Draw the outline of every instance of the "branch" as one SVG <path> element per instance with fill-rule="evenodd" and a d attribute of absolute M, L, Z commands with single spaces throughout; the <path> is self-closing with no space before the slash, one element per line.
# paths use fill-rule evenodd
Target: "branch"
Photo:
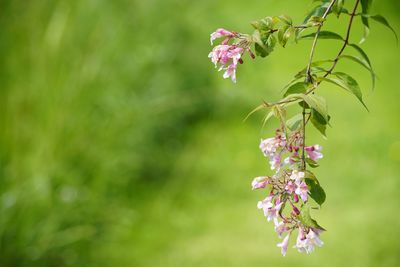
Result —
<path fill-rule="evenodd" d="M 334 60 L 332 65 L 329 69 L 324 75 L 323 78 L 325 78 L 330 75 L 335 68 L 340 57 L 349 43 L 350 34 L 353 22 L 354 17 L 357 15 L 356 12 L 357 9 L 360 2 L 360 0 L 357 0 L 353 9 L 352 13 L 350 14 L 350 18 L 347 30 L 346 37 L 344 41 L 344 43 Z M 309 94 L 313 92 L 319 85 L 322 81 L 319 81 L 314 87 L 309 90 L 306 94 Z"/>
<path fill-rule="evenodd" d="M 306 82 L 310 82 L 312 81 L 311 72 L 311 66 L 315 50 L 315 49 L 321 28 L 323 27 L 324 20 L 325 20 L 329 12 L 332 8 L 336 1 L 337 0 L 332 0 L 322 17 L 323 19 L 317 29 L 316 33 L 314 37 L 313 43 L 311 49 L 309 60 L 307 67 L 306 74 Z"/>
<path fill-rule="evenodd" d="M 358 15 L 357 14 L 356 11 L 360 2 L 360 0 L 356 0 L 355 6 L 354 7 L 352 13 L 349 14 L 350 16 L 349 24 L 348 25 L 346 35 L 343 46 L 342 46 L 334 60 L 332 65 L 329 69 L 324 75 L 323 78 L 325 78 L 331 74 L 335 68 L 340 58 L 340 57 L 349 43 L 349 40 L 354 17 Z M 268 103 L 268 107 L 269 106 L 284 104 L 290 103 L 300 100 L 298 99 L 293 99 L 291 100 L 287 100 L 281 101 L 274 103 Z M 307 68 L 307 72 L 310 72 L 311 68 L 312 60 L 315 48 L 316 42 L 314 37 L 314 41 L 312 51 L 310 57 L 309 63 Z M 307 95 L 314 92 L 319 85 L 320 85 L 322 81 L 318 81 L 320 82 L 315 83 L 311 89 L 305 93 Z M 320 31 L 320 27 L 317 31 L 316 37 L 317 37 Z M 335 3 L 335 0 L 331 2 L 331 5 L 334 1 Z"/>

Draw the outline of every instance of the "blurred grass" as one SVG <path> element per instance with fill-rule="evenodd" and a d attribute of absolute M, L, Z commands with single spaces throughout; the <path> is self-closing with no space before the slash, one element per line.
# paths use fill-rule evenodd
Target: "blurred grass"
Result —
<path fill-rule="evenodd" d="M 355 99 L 330 86 L 324 86 L 321 93 L 327 97 L 333 118 L 327 141 L 310 131 L 310 139 L 324 146 L 325 157 L 317 172 L 329 196 L 324 208 L 315 214 L 328 230 L 323 236 L 326 246 L 308 257 L 293 250 L 283 259 L 276 247 L 278 240 L 271 226 L 254 206 L 264 192 L 251 192 L 249 184 L 252 178 L 269 172 L 266 161 L 258 151 L 259 138 L 272 135 L 274 124 L 261 128 L 261 113 L 242 123 L 245 114 L 264 99 L 273 101 L 279 97 L 279 89 L 306 63 L 310 42 L 279 49 L 267 60 L 248 60 L 238 69 L 238 85 L 222 79 L 206 57 L 210 49 L 208 36 L 217 26 L 244 32 L 251 31 L 248 21 L 268 15 L 293 13 L 298 22 L 309 5 L 298 1 L 257 0 L 244 2 L 220 1 L 84 1 L 2 1 L 0 12 L 0 54 L 2 59 L 0 85 L 0 266 L 266 266 L 399 266 L 400 226 L 399 206 L 400 114 L 397 68 L 400 57 L 392 35 L 381 26 L 373 24 L 370 38 L 363 46 L 369 54 L 379 78 L 376 90 L 371 93 L 368 74 L 348 62 L 338 65 L 341 70 L 350 70 L 363 86 L 370 113 L 365 112 Z M 387 16 L 395 29 L 399 30 L 398 1 L 375 2 L 374 10 Z M 337 53 L 331 41 L 321 41 L 316 55 L 320 58 Z M 327 27 L 343 30 L 344 24 L 330 21 Z M 354 41 L 361 35 L 361 25 L 355 24 Z"/>

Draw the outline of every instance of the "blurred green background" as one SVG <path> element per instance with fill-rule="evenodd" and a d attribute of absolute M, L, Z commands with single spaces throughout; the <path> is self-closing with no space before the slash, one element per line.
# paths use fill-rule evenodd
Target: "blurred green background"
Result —
<path fill-rule="evenodd" d="M 275 244 L 280 240 L 255 205 L 267 192 L 251 192 L 250 184 L 253 177 L 270 173 L 268 163 L 258 149 L 259 138 L 272 136 L 276 122 L 261 128 L 262 112 L 243 122 L 245 115 L 263 100 L 277 100 L 281 89 L 297 71 L 305 66 L 311 43 L 307 41 L 278 49 L 267 59 L 246 60 L 238 69 L 238 84 L 223 79 L 206 57 L 210 49 L 209 34 L 219 27 L 244 32 L 251 32 L 250 21 L 269 15 L 289 14 L 299 23 L 311 6 L 309 1 L 253 0 L 249 1 L 119 0 L 37 1 L 0 1 L 0 263 L 0 267 L 39 266 L 284 266 L 400 266 L 400 193 L 400 114 L 398 76 L 400 57 L 399 48 L 390 32 L 380 25 L 372 23 L 370 38 L 361 46 L 367 51 L 379 77 L 375 91 L 370 90 L 369 74 L 350 62 L 341 62 L 337 69 L 350 71 L 363 87 L 370 114 L 351 96 L 329 85 L 320 87 L 320 93 L 328 98 L 333 127 L 328 130 L 328 141 L 310 129 L 309 142 L 323 144 L 325 156 L 317 173 L 328 197 L 323 209 L 313 214 L 327 230 L 322 237 L 326 245 L 311 255 L 300 254 L 292 248 L 283 258 Z M 385 15 L 396 30 L 400 31 L 399 0 L 376 1 L 371 12 Z M 339 42 L 322 40 L 317 49 L 316 58 L 332 58 L 340 47 Z M 339 23 L 333 16 L 325 27 L 344 33 L 348 18 L 343 16 Z M 357 19 L 352 37 L 354 43 L 360 39 L 363 28 Z"/>

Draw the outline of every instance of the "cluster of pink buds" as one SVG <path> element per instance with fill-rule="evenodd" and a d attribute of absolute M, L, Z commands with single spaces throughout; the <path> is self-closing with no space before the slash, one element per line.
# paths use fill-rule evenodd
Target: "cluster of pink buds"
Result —
<path fill-rule="evenodd" d="M 254 178 L 252 182 L 252 190 L 266 188 L 270 191 L 268 195 L 264 200 L 258 202 L 257 207 L 262 210 L 268 221 L 273 221 L 275 225 L 275 230 L 281 239 L 284 234 L 286 235 L 282 242 L 277 245 L 281 248 L 281 254 L 286 255 L 290 236 L 294 230 L 298 230 L 298 235 L 296 243 L 294 247 L 300 252 L 310 253 L 314 251 L 315 246 L 322 246 L 323 242 L 318 238 L 323 229 L 316 224 L 312 226 L 304 224 L 301 213 L 301 210 L 306 208 L 306 204 L 309 200 L 309 196 L 310 190 L 306 182 L 307 174 L 304 170 L 304 163 L 302 157 L 315 161 L 322 158 L 321 151 L 322 147 L 318 145 L 310 146 L 304 146 L 303 152 L 303 139 L 300 131 L 292 132 L 289 137 L 285 135 L 282 130 L 277 129 L 275 137 L 261 140 L 260 148 L 264 156 L 268 158 L 272 170 L 276 170 L 274 176 L 262 176 Z"/>
<path fill-rule="evenodd" d="M 256 58 L 252 52 L 249 48 L 251 44 L 247 35 L 229 31 L 221 28 L 211 34 L 210 40 L 212 46 L 215 39 L 226 37 L 225 38 L 220 45 L 215 46 L 208 56 L 217 69 L 219 63 L 219 71 L 223 70 L 225 71 L 223 75 L 224 78 L 231 78 L 233 82 L 236 82 L 236 69 L 238 65 L 243 63 L 243 59 L 241 58 L 244 52 L 248 51 L 251 57 Z M 230 44 L 230 40 L 234 40 L 232 44 Z"/>

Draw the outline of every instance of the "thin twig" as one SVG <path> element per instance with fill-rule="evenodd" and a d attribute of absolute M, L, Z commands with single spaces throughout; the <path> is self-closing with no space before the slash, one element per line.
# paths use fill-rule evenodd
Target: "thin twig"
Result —
<path fill-rule="evenodd" d="M 357 0 L 353 9 L 352 13 L 349 14 L 350 18 L 347 30 L 346 37 L 344 40 L 344 43 L 334 60 L 332 65 L 329 69 L 324 75 L 323 78 L 325 78 L 331 74 L 335 68 L 340 58 L 340 57 L 349 43 L 349 40 L 352 26 L 354 17 L 358 15 L 357 14 L 356 11 L 361 0 Z M 274 103 L 269 103 L 268 106 L 278 105 L 283 104 L 291 103 L 299 100 L 301 99 L 294 99 L 281 101 Z M 322 81 L 317 81 L 310 90 L 305 93 L 307 95 L 314 92 L 318 86 L 319 86 Z"/>
<path fill-rule="evenodd" d="M 343 46 L 342 46 L 334 60 L 332 65 L 324 75 L 323 78 L 325 78 L 330 75 L 335 68 L 340 58 L 340 57 L 349 43 L 350 34 L 353 22 L 353 20 L 356 15 L 356 11 L 360 2 L 360 0 L 357 0 L 353 9 L 352 13 L 350 14 L 350 18 L 347 30 L 346 36 L 344 40 Z M 318 86 L 322 81 L 318 81 L 315 86 L 309 90 L 306 94 L 309 94 L 313 92 Z"/>
<path fill-rule="evenodd" d="M 315 50 L 319 35 L 320 32 L 323 25 L 324 21 L 332 8 L 336 1 L 337 0 L 332 0 L 322 17 L 322 19 L 317 29 L 316 33 L 314 37 L 313 43 L 312 45 L 309 59 L 306 72 L 306 82 L 312 82 L 311 70 L 311 66 Z"/>

